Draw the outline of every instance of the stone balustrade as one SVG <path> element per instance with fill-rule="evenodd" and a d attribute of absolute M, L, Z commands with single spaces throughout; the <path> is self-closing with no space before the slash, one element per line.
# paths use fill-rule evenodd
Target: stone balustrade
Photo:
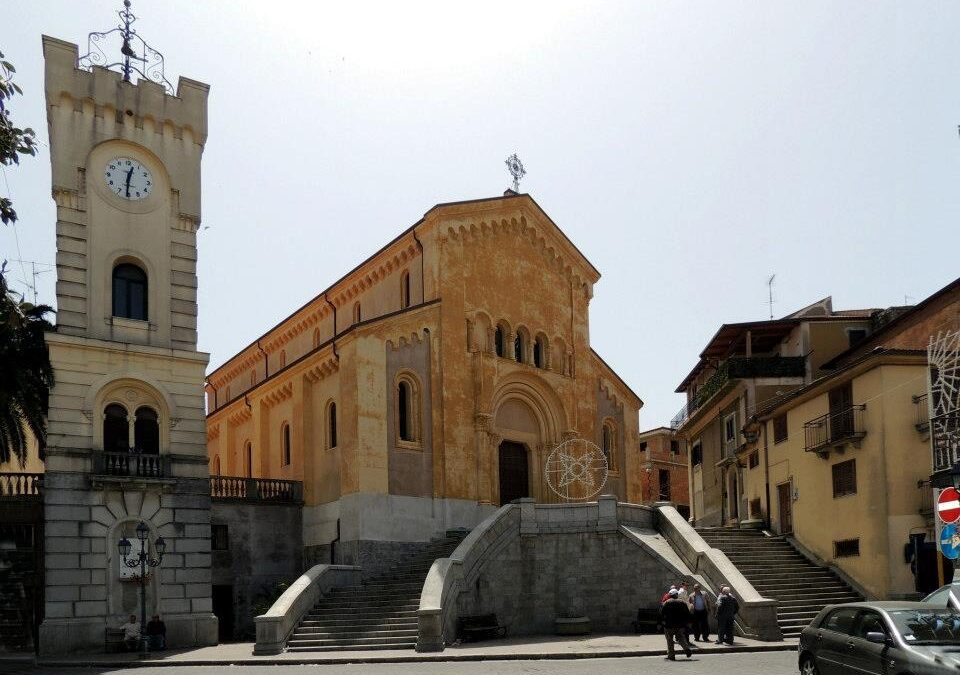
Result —
<path fill-rule="evenodd" d="M 0 499 L 40 499 L 42 495 L 42 490 L 43 473 L 0 473 Z"/>
<path fill-rule="evenodd" d="M 303 485 L 301 481 L 225 476 L 211 476 L 211 498 L 221 500 L 230 500 L 277 503 L 298 503 L 303 501 Z"/>

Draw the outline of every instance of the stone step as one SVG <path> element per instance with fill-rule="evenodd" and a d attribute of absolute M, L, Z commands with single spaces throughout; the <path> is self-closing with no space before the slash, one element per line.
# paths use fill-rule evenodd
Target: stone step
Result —
<path fill-rule="evenodd" d="M 325 652 L 342 651 L 361 650 L 365 651 L 374 650 L 409 650 L 414 649 L 416 645 L 416 641 L 406 641 L 402 642 L 381 644 L 357 644 L 349 643 L 343 644 L 303 646 L 288 646 L 286 651 L 293 652 Z"/>
<path fill-rule="evenodd" d="M 415 647 L 416 638 L 404 637 L 359 637 L 350 639 L 330 638 L 306 639 L 291 639 L 288 643 L 288 650 L 298 650 L 298 648 L 315 648 L 332 647 L 362 649 L 374 648 L 378 646 L 385 648 L 396 648 Z"/>
<path fill-rule="evenodd" d="M 417 626 L 411 628 L 381 629 L 332 631 L 309 629 L 296 629 L 293 636 L 293 641 L 308 640 L 334 639 L 343 640 L 378 638 L 397 638 L 401 637 L 416 638 L 417 634 Z"/>
<path fill-rule="evenodd" d="M 345 627 L 381 626 L 386 627 L 416 625 L 418 620 L 416 614 L 412 612 L 408 615 L 403 617 L 385 617 L 379 614 L 375 616 L 365 617 L 355 617 L 334 618 L 321 620 L 313 619 L 304 619 L 300 624 L 301 628 L 327 627 L 334 628 L 343 626 Z"/>

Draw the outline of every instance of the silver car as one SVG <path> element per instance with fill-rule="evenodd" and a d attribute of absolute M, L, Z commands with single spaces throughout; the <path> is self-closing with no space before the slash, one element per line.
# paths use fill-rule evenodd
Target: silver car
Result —
<path fill-rule="evenodd" d="M 950 607 L 960 610 L 960 582 L 955 582 L 941 587 L 924 598 L 922 602 L 936 605 L 942 607 Z"/>
<path fill-rule="evenodd" d="M 960 611 L 951 607 L 941 607 L 919 602 L 890 602 L 852 603 L 826 606 L 801 634 L 799 645 L 799 667 L 802 675 L 907 675 L 960 674 Z"/>

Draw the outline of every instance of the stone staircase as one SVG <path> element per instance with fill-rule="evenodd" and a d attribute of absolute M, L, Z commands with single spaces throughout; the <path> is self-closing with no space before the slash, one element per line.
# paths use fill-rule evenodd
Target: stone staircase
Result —
<path fill-rule="evenodd" d="M 436 559 L 448 557 L 462 540 L 466 533 L 451 533 L 447 537 L 428 543 L 419 551 L 406 557 L 386 573 L 357 586 L 334 589 L 317 604 L 301 621 L 287 642 L 287 652 L 318 651 L 405 649 L 414 649 L 417 638 L 417 615 L 422 587 L 430 567 Z"/>
<path fill-rule="evenodd" d="M 698 532 L 709 545 L 722 551 L 762 596 L 778 600 L 778 624 L 784 637 L 797 637 L 823 607 L 829 604 L 859 601 L 864 599 L 829 569 L 814 564 L 801 554 L 783 536 L 767 536 L 757 530 L 745 530 L 725 528 L 698 528 Z"/>

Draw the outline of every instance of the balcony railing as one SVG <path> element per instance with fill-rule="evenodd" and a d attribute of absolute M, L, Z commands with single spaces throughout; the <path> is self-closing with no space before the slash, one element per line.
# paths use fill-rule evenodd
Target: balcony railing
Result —
<path fill-rule="evenodd" d="M 302 501 L 302 482 L 276 479 L 223 476 L 211 476 L 211 496 L 215 499 L 248 501 L 252 502 L 295 503 Z"/>
<path fill-rule="evenodd" d="M 0 499 L 8 500 L 31 499 L 39 499 L 41 495 L 43 473 L 0 473 Z"/>
<path fill-rule="evenodd" d="M 819 452 L 832 446 L 841 445 L 849 441 L 857 441 L 865 435 L 863 419 L 866 406 L 861 404 L 821 416 L 809 421 L 804 425 L 805 437 L 805 451 Z"/>
<path fill-rule="evenodd" d="M 934 511 L 933 488 L 929 479 L 917 481 L 917 486 L 921 493 L 920 499 L 919 514 L 926 516 L 932 516 Z"/>
<path fill-rule="evenodd" d="M 924 393 L 925 394 L 913 396 L 913 401 L 915 408 L 915 428 L 922 433 L 929 431 L 930 425 L 928 401 L 928 394 Z"/>
<path fill-rule="evenodd" d="M 94 460 L 94 473 L 98 475 L 139 477 L 144 478 L 162 478 L 170 475 L 168 457 L 164 455 L 144 453 L 133 450 L 129 452 L 95 452 L 93 456 Z"/>
<path fill-rule="evenodd" d="M 710 378 L 700 387 L 696 393 L 671 421 L 671 428 L 678 428 L 697 410 L 701 407 L 731 380 L 764 377 L 804 377 L 806 370 L 805 357 L 759 356 L 733 356 L 722 362 Z"/>

